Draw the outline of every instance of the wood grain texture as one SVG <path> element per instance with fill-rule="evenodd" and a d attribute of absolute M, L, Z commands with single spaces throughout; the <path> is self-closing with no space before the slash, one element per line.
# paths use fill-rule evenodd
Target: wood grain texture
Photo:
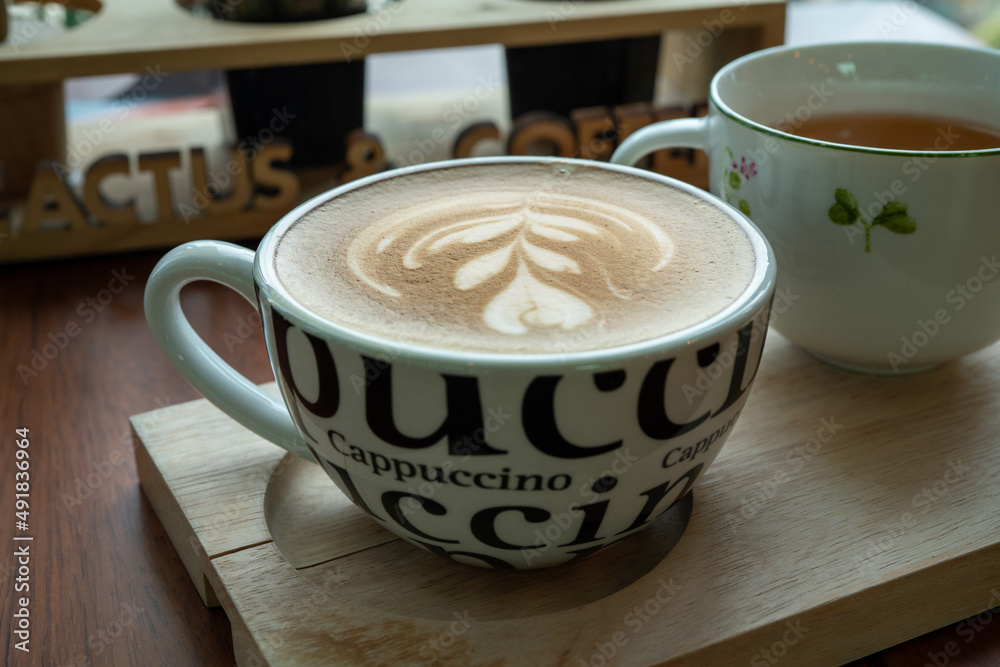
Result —
<path fill-rule="evenodd" d="M 128 417 L 199 398 L 160 352 L 146 327 L 141 305 L 144 282 L 161 252 L 0 267 L 0 426 L 0 456 L 13 460 L 12 429 L 32 429 L 32 575 L 33 653 L 14 651 L 11 641 L 14 563 L 10 548 L 0 558 L 0 635 L 5 641 L 5 663 L 13 667 L 69 664 L 230 667 L 237 656 L 241 664 L 252 664 L 253 639 L 237 619 L 231 625 L 222 609 L 206 609 L 137 480 Z M 824 517 L 808 511 L 810 496 L 792 490 L 825 468 L 838 472 L 842 485 L 876 499 L 896 518 L 910 510 L 911 496 L 944 476 L 948 454 L 960 449 L 964 461 L 980 461 L 980 451 L 997 450 L 996 435 L 970 440 L 970 433 L 998 417 L 990 401 L 994 366 L 976 367 L 989 351 L 916 378 L 872 379 L 828 369 L 794 350 L 780 350 L 777 336 L 769 341 L 764 362 L 773 372 L 755 390 L 756 401 L 767 399 L 767 384 L 784 372 L 796 393 L 817 382 L 827 383 L 831 403 L 813 418 L 784 416 L 767 425 L 769 464 L 785 466 L 785 457 L 817 432 L 820 417 L 835 417 L 845 428 L 800 470 L 784 469 L 790 480 L 777 486 L 773 498 L 756 501 L 750 490 L 735 495 L 737 512 L 743 497 L 757 515 L 732 525 L 730 537 L 744 547 L 756 532 L 781 534 L 773 518 L 782 506 L 794 507 L 817 525 L 834 545 L 844 550 L 883 536 L 877 523 L 864 538 L 836 542 L 833 529 L 862 520 L 856 516 Z M 738 557 L 716 583 L 726 593 L 709 599 L 713 627 L 739 623 L 756 604 L 776 616 L 787 602 L 779 589 L 790 580 L 804 578 L 826 591 L 835 585 L 826 560 L 817 557 L 817 537 L 804 541 L 791 529 L 763 564 Z M 221 355 L 259 384 L 272 380 L 261 336 L 252 309 L 236 294 L 206 282 L 185 288 L 183 302 L 191 321 Z M 907 415 L 921 414 L 920 406 L 907 406 L 905 390 L 932 388 L 936 400 L 923 404 L 937 449 L 912 451 L 916 487 L 876 468 L 886 455 L 876 444 L 866 448 L 876 462 L 863 469 L 848 466 L 849 442 L 878 428 L 885 415 L 873 415 L 865 407 L 876 387 Z M 1000 663 L 1000 610 L 957 622 L 857 661 L 852 667 L 922 667 L 936 658 L 952 667 L 994 667 Z M 971 514 L 952 524 L 943 518 L 965 508 L 982 510 L 981 532 L 995 535 L 1000 508 L 969 496 L 963 484 L 974 481 L 977 468 L 922 513 L 915 529 L 939 531 L 930 546 L 945 580 L 960 590 L 965 581 L 947 544 L 962 548 L 956 531 Z M 900 607 L 900 599 L 881 596 L 860 619 L 872 625 L 898 625 L 915 634 L 923 631 L 899 614 L 938 615 L 945 609 L 955 620 L 966 611 L 946 608 L 948 597 L 933 587 L 922 591 L 919 604 Z M 734 505 L 720 497 L 712 507 L 708 484 L 717 476 L 741 474 L 720 457 L 697 489 L 695 516 L 678 549 L 714 514 L 734 513 Z M 24 383 L 16 371 L 74 322 L 81 329 L 41 371 Z M 903 535 L 874 553 L 866 583 L 887 575 L 885 563 L 911 547 L 913 536 Z M 605 640 L 623 618 L 593 616 L 574 638 L 583 648 Z M 0 537 L 9 543 L 15 532 L 11 500 L 13 478 L 0 476 Z M 729 598 L 740 577 L 764 570 L 772 580 L 751 602 Z M 409 662 L 423 664 L 460 637 L 433 636 Z M 350 582 L 334 568 L 311 589 L 333 597 Z M 100 305 L 114 270 L 135 277 L 110 302 Z M 359 632 L 342 654 L 324 656 L 330 661 L 366 655 L 365 635 Z M 280 625 L 258 641 L 274 652 L 286 642 Z M 214 559 L 217 567 L 243 573 L 239 552 Z M 724 452 L 734 453 L 750 429 L 742 421 Z M 893 421 L 897 439 L 925 433 Z M 982 563 L 983 576 L 997 578 L 996 559 Z M 823 624 L 809 625 L 807 638 L 821 640 Z M 788 654 L 770 665 L 800 665 Z M 839 641 L 854 646 L 854 635 L 846 632 Z M 980 592 L 981 605 L 990 604 L 988 588 Z M 86 486 L 91 474 L 101 476 L 94 488 Z M 965 393 L 945 392 L 955 382 Z M 328 627 L 338 619 L 325 617 L 320 622 Z M 79 493 L 81 504 L 65 505 Z M 526 653 L 517 664 L 532 664 Z M 831 617 L 844 611 L 832 606 Z"/>
<path fill-rule="evenodd" d="M 29 41 L 14 48 L 0 44 L 0 84 L 56 81 L 71 77 L 124 72 L 175 71 L 213 67 L 228 68 L 350 60 L 374 53 L 495 43 L 524 46 L 652 35 L 672 29 L 703 29 L 703 21 L 716 20 L 732 3 L 716 0 L 619 0 L 615 2 L 568 3 L 554 8 L 550 3 L 521 0 L 467 2 L 463 0 L 405 0 L 375 14 L 362 14 L 324 21 L 269 25 L 212 21 L 191 15 L 171 0 L 103 0 L 103 10 L 87 23 L 55 39 Z M 734 16 L 726 28 L 760 27 L 758 48 L 779 45 L 784 37 L 785 3 L 765 0 L 748 0 L 731 10 Z"/>
<path fill-rule="evenodd" d="M 143 285 L 160 252 L 141 255 L 0 269 L 0 357 L 4 373 L 0 381 L 0 412 L 2 465 L 0 533 L 9 546 L 14 532 L 12 459 L 14 427 L 29 427 L 32 439 L 32 478 L 30 535 L 34 535 L 31 586 L 34 641 L 30 655 L 15 650 L 10 643 L 14 550 L 5 548 L 0 560 L 1 599 L 0 636 L 4 638 L 6 665 L 145 665 L 232 665 L 229 625 L 222 611 L 205 609 L 137 482 L 128 416 L 198 397 L 159 352 L 145 324 L 142 308 Z M 186 291 L 184 299 L 196 324 L 222 353 L 259 382 L 269 373 L 263 350 L 248 342 L 228 349 L 221 337 L 236 328 L 236 318 L 248 316 L 249 305 L 232 302 L 223 315 L 212 303 L 228 301 L 228 293 L 204 283 Z M 76 332 L 41 370 L 23 380 L 18 371 L 67 331 Z M 128 282 L 116 295 L 109 290 L 116 271 Z"/>

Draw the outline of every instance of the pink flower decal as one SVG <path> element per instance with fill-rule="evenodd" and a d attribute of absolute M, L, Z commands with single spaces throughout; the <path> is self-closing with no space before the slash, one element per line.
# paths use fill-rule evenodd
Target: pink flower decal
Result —
<path fill-rule="evenodd" d="M 752 179 L 757 173 L 757 167 L 754 161 L 747 161 L 746 157 L 742 157 L 737 161 L 730 148 L 725 147 L 725 156 L 730 160 L 730 166 L 725 168 L 722 175 L 722 190 L 724 198 L 728 203 L 736 205 L 745 215 L 750 216 L 750 207 L 748 202 L 737 194 L 743 184 Z"/>
<path fill-rule="evenodd" d="M 757 174 L 756 162 L 750 161 L 752 162 L 747 162 L 745 157 L 742 157 L 739 167 L 739 171 L 747 181 Z M 735 161 L 732 166 L 735 170 L 737 167 Z"/>

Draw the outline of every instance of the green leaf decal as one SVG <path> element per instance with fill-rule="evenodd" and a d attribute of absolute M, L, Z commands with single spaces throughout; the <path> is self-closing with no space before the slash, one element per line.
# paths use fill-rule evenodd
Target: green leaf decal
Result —
<path fill-rule="evenodd" d="M 873 219 L 871 226 L 880 225 L 897 234 L 910 234 L 916 231 L 916 221 L 907 215 L 908 205 L 904 203 L 896 201 L 892 201 L 883 205 L 881 212 Z"/>
<path fill-rule="evenodd" d="M 858 208 L 856 199 L 848 190 L 839 187 L 835 192 L 835 201 L 843 206 L 847 210 L 853 213 L 854 219 L 856 219 L 858 215 Z"/>
<path fill-rule="evenodd" d="M 860 220 L 865 236 L 865 252 L 871 252 L 871 230 L 877 226 L 882 226 L 895 234 L 913 234 L 916 230 L 917 224 L 916 220 L 908 215 L 908 205 L 902 202 L 894 201 L 884 203 L 881 210 L 870 223 L 861 214 L 858 208 L 856 199 L 847 189 L 839 188 L 835 190 L 835 203 L 828 209 L 828 216 L 831 221 L 841 226 L 851 226 Z"/>
<path fill-rule="evenodd" d="M 882 216 L 892 216 L 901 214 L 906 215 L 909 206 L 905 203 L 896 201 L 891 201 L 885 204 L 884 204 L 880 214 Z"/>
<path fill-rule="evenodd" d="M 729 186 L 734 190 L 738 190 L 741 185 L 741 181 L 740 174 L 735 171 L 729 171 Z"/>
<path fill-rule="evenodd" d="M 900 234 L 913 234 L 916 230 L 916 220 L 904 214 L 889 215 L 877 223 L 895 233 Z"/>
<path fill-rule="evenodd" d="M 740 211 L 749 217 L 751 213 L 750 207 L 748 203 L 745 199 L 739 199 L 738 203 L 738 207 Z"/>
<path fill-rule="evenodd" d="M 857 220 L 857 215 L 849 210 L 841 203 L 836 203 L 828 210 L 828 216 L 831 221 L 839 225 L 850 226 Z"/>

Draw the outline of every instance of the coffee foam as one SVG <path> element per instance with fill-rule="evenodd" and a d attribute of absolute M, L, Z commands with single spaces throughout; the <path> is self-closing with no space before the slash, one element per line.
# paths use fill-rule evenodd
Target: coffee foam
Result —
<path fill-rule="evenodd" d="M 439 348 L 506 353 L 550 353 L 611 347 L 666 335 L 707 319 L 735 300 L 749 284 L 754 268 L 754 254 L 747 235 L 721 210 L 681 191 L 644 179 L 587 166 L 537 163 L 455 167 L 391 178 L 342 194 L 305 215 L 280 238 L 275 259 L 276 275 L 295 299 L 324 318 L 379 337 Z"/>

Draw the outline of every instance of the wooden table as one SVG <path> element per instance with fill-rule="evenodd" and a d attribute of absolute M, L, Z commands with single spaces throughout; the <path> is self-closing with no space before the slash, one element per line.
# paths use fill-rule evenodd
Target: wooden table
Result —
<path fill-rule="evenodd" d="M 0 634 L 8 649 L 7 665 L 233 665 L 234 659 L 229 623 L 221 608 L 205 608 L 137 481 L 128 421 L 130 415 L 198 398 L 160 352 L 147 329 L 141 303 L 145 281 L 161 252 L 154 252 L 0 268 L 0 368 L 0 423 L 3 432 L 0 537 L 8 543 L 0 562 L 3 609 L 0 613 Z M 231 363 L 256 383 L 272 380 L 255 314 L 240 297 L 219 287 L 202 282 L 186 288 L 183 301 L 195 328 Z M 1000 608 L 981 616 L 931 633 L 854 663 L 858 666 L 901 667 L 932 665 L 994 667 L 1000 664 Z M 30 428 L 30 513 L 26 532 L 15 528 L 13 474 L 17 428 Z M 15 649 L 15 618 L 17 567 L 13 549 L 30 544 L 30 654 Z M 31 536 L 34 540 L 13 542 L 13 536 Z"/>

